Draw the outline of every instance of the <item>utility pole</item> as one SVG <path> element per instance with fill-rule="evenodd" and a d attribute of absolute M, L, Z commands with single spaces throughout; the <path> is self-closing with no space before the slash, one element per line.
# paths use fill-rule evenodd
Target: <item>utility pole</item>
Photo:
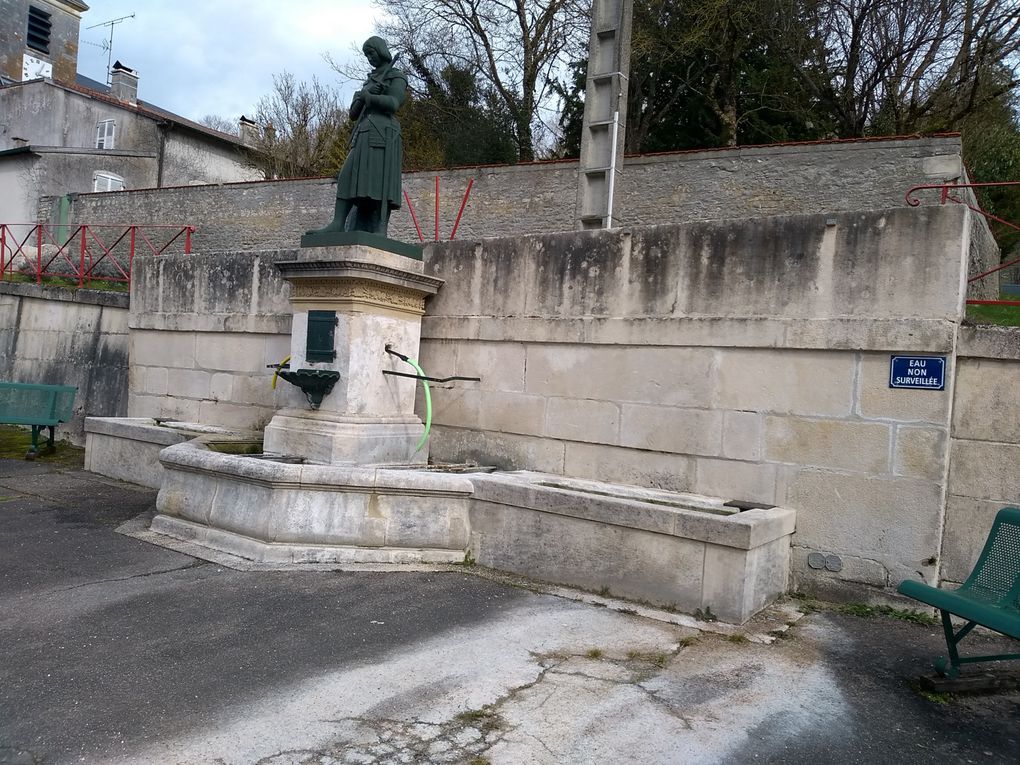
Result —
<path fill-rule="evenodd" d="M 108 41 L 104 41 L 101 47 L 108 52 L 107 78 L 106 85 L 111 85 L 112 50 L 115 26 L 124 21 L 135 17 L 134 12 L 132 14 L 87 27 L 86 29 L 93 29 L 98 27 L 107 26 L 110 28 Z"/>
<path fill-rule="evenodd" d="M 614 208 L 614 195 L 622 168 L 625 140 L 633 0 L 594 0 L 593 4 L 576 207 L 576 227 L 582 229 L 612 228 L 620 223 Z"/>

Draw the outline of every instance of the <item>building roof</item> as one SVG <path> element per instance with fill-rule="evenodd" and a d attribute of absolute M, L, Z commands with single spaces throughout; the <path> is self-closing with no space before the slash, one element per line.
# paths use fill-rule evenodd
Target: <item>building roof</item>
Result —
<path fill-rule="evenodd" d="M 246 147 L 239 137 L 210 128 L 140 99 L 135 103 L 124 102 L 110 95 L 110 86 L 78 73 L 74 84 L 53 81 L 54 85 L 88 96 L 160 121 L 168 121 L 176 125 L 234 145 L 238 147 Z"/>

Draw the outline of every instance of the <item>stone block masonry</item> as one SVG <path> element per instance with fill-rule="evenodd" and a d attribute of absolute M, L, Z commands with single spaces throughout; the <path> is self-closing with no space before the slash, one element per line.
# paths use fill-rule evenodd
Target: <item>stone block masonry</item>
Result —
<path fill-rule="evenodd" d="M 281 280 L 273 263 L 303 257 L 295 250 L 135 259 L 130 326 L 131 371 L 128 388 L 127 413 L 131 417 L 172 419 L 239 429 L 262 429 L 278 408 L 304 405 L 300 391 L 281 380 L 272 388 L 273 370 L 268 366 L 280 363 L 290 354 L 290 311 L 285 283 Z"/>
<path fill-rule="evenodd" d="M 952 356 L 963 308 L 963 275 L 967 267 L 970 215 L 963 209 L 923 208 L 680 225 L 457 243 L 429 249 L 425 266 L 447 284 L 430 303 L 423 324 L 422 365 L 434 376 L 481 376 L 479 384 L 459 383 L 434 388 L 432 457 L 705 494 L 794 508 L 799 519 L 793 541 L 794 586 L 835 595 L 866 585 L 886 589 L 906 577 L 938 578 L 952 390 L 891 390 L 888 386 L 890 356 L 902 352 Z M 839 571 L 812 569 L 806 562 L 811 551 L 838 557 Z"/>
<path fill-rule="evenodd" d="M 959 136 L 841 141 L 681 152 L 626 158 L 613 207 L 624 226 L 895 208 L 905 206 L 904 194 L 911 186 L 964 178 Z M 322 225 L 331 218 L 335 189 L 331 179 L 308 179 L 136 190 L 115 193 L 74 195 L 69 219 L 76 222 L 190 224 L 199 227 L 193 241 L 198 252 L 291 248 L 305 231 Z M 521 165 L 474 167 L 404 174 L 404 187 L 415 209 L 426 240 L 434 239 L 435 177 L 440 179 L 439 239 L 448 240 L 469 182 L 472 190 L 456 238 L 469 240 L 572 230 L 578 163 L 569 160 Z M 971 273 L 998 261 L 998 253 L 984 220 L 976 215 Z M 391 220 L 390 235 L 405 241 L 417 241 L 416 231 L 406 204 Z M 925 202 L 934 204 L 938 197 L 932 192 Z"/>
<path fill-rule="evenodd" d="M 976 561 L 996 513 L 1004 505 L 1020 506 L 1020 352 L 1020 327 L 963 327 L 961 331 L 949 463 L 949 478 L 944 539 L 942 553 L 944 560 L 943 577 L 952 582 L 962 582 Z"/>

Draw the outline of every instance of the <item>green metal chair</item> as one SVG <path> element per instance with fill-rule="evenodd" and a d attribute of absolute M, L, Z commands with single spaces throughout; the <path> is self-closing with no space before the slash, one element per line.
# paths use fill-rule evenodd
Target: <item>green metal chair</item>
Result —
<path fill-rule="evenodd" d="M 897 589 L 900 593 L 939 609 L 948 649 L 948 659 L 939 656 L 934 666 L 939 675 L 957 678 L 962 664 L 982 662 L 1020 659 L 1020 653 L 966 657 L 961 659 L 957 647 L 976 625 L 980 625 L 1013 638 L 1020 639 L 1020 508 L 1006 507 L 998 512 L 981 554 L 973 570 L 961 587 L 955 590 L 941 590 L 916 581 L 903 581 Z M 954 615 L 966 621 L 959 631 L 955 631 L 949 616 Z"/>

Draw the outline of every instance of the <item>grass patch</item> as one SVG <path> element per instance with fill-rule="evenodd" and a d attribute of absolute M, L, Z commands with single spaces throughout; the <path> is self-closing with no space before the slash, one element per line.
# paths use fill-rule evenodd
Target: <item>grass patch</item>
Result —
<path fill-rule="evenodd" d="M 465 726 L 475 727 L 484 733 L 499 729 L 503 726 L 503 720 L 492 706 L 488 705 L 476 710 L 470 710 L 460 713 L 455 717 L 456 721 Z"/>
<path fill-rule="evenodd" d="M 13 426 L 0 426 L 0 458 L 15 459 L 23 459 L 31 446 L 31 433 L 30 429 Z M 84 450 L 74 446 L 65 441 L 55 440 L 55 452 L 48 453 L 45 447 L 48 431 L 44 431 L 39 437 L 40 451 L 36 458 L 36 461 L 80 466 L 84 464 Z"/>
<path fill-rule="evenodd" d="M 886 605 L 871 606 L 858 603 L 850 603 L 848 604 L 833 604 L 831 610 L 862 618 L 872 618 L 878 616 L 889 617 L 916 624 L 928 626 L 939 624 L 939 620 L 933 616 L 919 611 L 901 609 Z"/>
<path fill-rule="evenodd" d="M 930 702 L 943 705 L 949 704 L 952 700 L 952 695 L 947 693 L 937 693 L 919 689 L 918 694 Z"/>
<path fill-rule="evenodd" d="M 591 648 L 586 652 L 585 657 L 592 659 L 599 659 L 603 657 L 604 653 L 601 649 L 597 648 Z"/>
<path fill-rule="evenodd" d="M 970 324 L 978 324 L 1002 326 L 1020 326 L 1020 306 L 994 305 L 968 305 L 966 307 L 966 322 Z M 1013 294 L 1001 293 L 999 299 L 1004 300 L 1019 300 L 1020 296 Z"/>
<path fill-rule="evenodd" d="M 802 593 L 792 593 L 791 597 L 799 601 L 800 608 L 806 613 L 822 611 L 829 611 L 862 618 L 873 618 L 879 616 L 893 618 L 920 625 L 929 626 L 941 624 L 939 619 L 925 612 L 906 609 L 902 609 L 887 605 L 878 605 L 874 606 L 861 603 L 829 603 L 816 600 Z"/>
<path fill-rule="evenodd" d="M 918 695 L 933 704 L 946 705 L 950 704 L 954 699 L 953 694 L 946 692 L 937 692 L 926 689 L 918 679 L 912 679 L 906 683 L 908 687 Z"/>
<path fill-rule="evenodd" d="M 729 642 L 739 644 L 747 643 L 750 641 L 745 634 L 741 633 L 733 633 L 726 638 Z"/>
<path fill-rule="evenodd" d="M 89 281 L 85 281 L 83 286 L 79 287 L 78 280 L 66 277 L 50 276 L 42 278 L 41 286 L 56 287 L 75 290 L 80 289 L 121 292 L 129 292 L 130 286 L 125 282 L 120 282 L 101 279 L 93 279 Z M 32 275 L 20 273 L 5 273 L 1 281 L 17 283 L 37 283 L 36 278 Z"/>
<path fill-rule="evenodd" d="M 670 658 L 668 654 L 660 652 L 642 652 L 633 650 L 627 652 L 627 659 L 633 661 L 638 661 L 648 663 L 660 668 L 666 667 L 669 662 Z"/>
<path fill-rule="evenodd" d="M 682 638 L 678 641 L 679 647 L 688 647 L 694 645 L 698 643 L 698 638 L 694 636 L 687 636 Z"/>

